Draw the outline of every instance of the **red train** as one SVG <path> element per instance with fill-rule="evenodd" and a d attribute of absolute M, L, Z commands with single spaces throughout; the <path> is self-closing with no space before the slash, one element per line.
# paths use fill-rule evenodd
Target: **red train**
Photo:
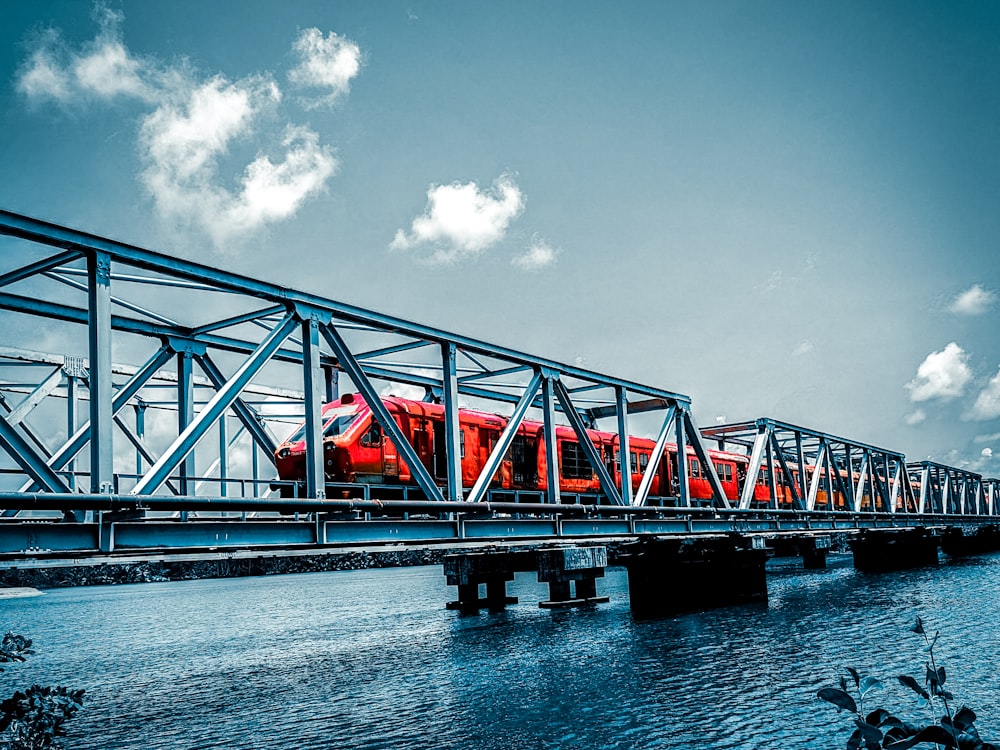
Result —
<path fill-rule="evenodd" d="M 347 394 L 323 407 L 323 436 L 326 482 L 407 485 L 416 483 L 392 441 L 386 437 L 361 394 Z M 389 396 L 382 401 L 432 477 L 444 483 L 446 476 L 444 406 Z M 494 489 L 545 491 L 547 482 L 546 459 L 543 423 L 523 420 L 493 481 Z M 459 413 L 462 486 L 473 487 L 508 420 L 504 416 L 462 408 Z M 649 493 L 652 498 L 677 497 L 677 446 L 669 443 L 661 456 L 653 458 L 654 441 L 645 438 L 629 437 L 632 491 L 636 490 L 650 461 L 658 462 Z M 571 427 L 557 426 L 556 431 L 560 491 L 567 494 L 600 492 L 600 483 Z M 284 495 L 293 494 L 292 481 L 302 481 L 305 475 L 305 429 L 304 424 L 277 448 L 276 457 L 279 478 L 289 483 L 281 487 Z M 720 451 L 709 451 L 727 498 L 738 502 L 749 463 L 747 456 Z M 588 429 L 591 440 L 617 486 L 622 487 L 618 462 L 620 437 L 615 433 Z M 712 499 L 710 483 L 691 447 L 687 450 L 690 495 L 693 500 Z M 754 505 L 768 504 L 769 490 L 766 481 L 757 483 Z"/>

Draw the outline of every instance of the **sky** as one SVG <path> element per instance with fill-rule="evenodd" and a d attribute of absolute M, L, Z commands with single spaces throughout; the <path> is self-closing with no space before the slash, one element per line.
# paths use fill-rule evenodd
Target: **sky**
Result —
<path fill-rule="evenodd" d="M 0 4 L 0 207 L 689 396 L 701 425 L 769 417 L 995 476 L 1000 475 L 1000 263 L 996 262 L 1000 232 L 1000 5 L 992 2 L 547 2 L 238 2 L 47 1 Z M 15 340 L 10 326 L 5 344 L 39 349 L 39 341 Z"/>

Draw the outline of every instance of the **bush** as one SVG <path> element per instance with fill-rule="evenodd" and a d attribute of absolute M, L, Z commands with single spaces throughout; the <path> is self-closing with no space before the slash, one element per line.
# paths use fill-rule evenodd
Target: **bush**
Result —
<path fill-rule="evenodd" d="M 847 742 L 847 750 L 866 748 L 901 750 L 920 745 L 930 745 L 961 750 L 1000 750 L 999 746 L 982 741 L 974 725 L 977 717 L 973 710 L 963 705 L 958 711 L 953 713 L 952 704 L 954 697 L 945 687 L 946 670 L 936 665 L 934 649 L 940 633 L 929 639 L 919 616 L 915 625 L 909 630 L 923 637 L 928 655 L 923 684 L 909 675 L 900 675 L 896 679 L 918 696 L 918 708 L 927 708 L 932 718 L 930 724 L 914 724 L 903 721 L 881 707 L 866 713 L 865 699 L 872 690 L 881 685 L 879 680 L 871 676 L 862 677 L 854 668 L 846 668 L 852 678 L 857 701 L 851 693 L 847 679 L 841 676 L 840 688 L 825 688 L 818 691 L 817 696 L 841 709 L 854 713 L 854 730 Z M 945 713 L 939 718 L 935 718 L 942 709 Z"/>
<path fill-rule="evenodd" d="M 0 750 L 57 750 L 63 747 L 57 738 L 65 735 L 64 723 L 75 715 L 82 706 L 84 690 L 70 690 L 64 687 L 43 687 L 35 685 L 24 691 L 18 691 L 11 697 L 0 703 Z M 8 631 L 0 642 L 0 663 L 25 662 L 26 656 L 34 653 L 31 640 Z"/>

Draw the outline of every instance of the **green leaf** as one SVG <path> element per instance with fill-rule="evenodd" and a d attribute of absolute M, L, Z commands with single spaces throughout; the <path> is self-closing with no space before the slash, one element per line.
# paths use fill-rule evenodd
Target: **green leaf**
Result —
<path fill-rule="evenodd" d="M 853 698 L 846 692 L 842 690 L 833 688 L 825 688 L 818 691 L 817 696 L 821 699 L 831 703 L 841 708 L 857 714 L 857 706 Z"/>
<path fill-rule="evenodd" d="M 894 718 L 884 708 L 880 708 L 868 714 L 865 718 L 866 723 L 880 727 L 889 720 Z"/>
<path fill-rule="evenodd" d="M 881 742 L 883 738 L 883 734 L 878 728 L 856 718 L 855 723 L 858 729 L 861 733 L 867 745 L 873 745 Z"/>
<path fill-rule="evenodd" d="M 964 731 L 973 725 L 977 718 L 977 716 L 973 710 L 963 705 L 959 711 L 955 715 L 953 719 L 953 723 L 960 731 Z"/>
<path fill-rule="evenodd" d="M 945 684 L 946 678 L 945 668 L 943 666 L 937 669 L 937 673 L 938 683 L 941 685 Z"/>
<path fill-rule="evenodd" d="M 913 632 L 917 634 L 923 634 L 925 633 L 922 622 L 921 618 L 918 616 L 916 620 L 916 624 L 910 629 L 912 633 Z"/>
<path fill-rule="evenodd" d="M 905 686 L 910 688 L 924 699 L 929 699 L 929 695 L 919 684 L 914 678 L 908 675 L 899 675 L 897 678 L 900 683 Z"/>
<path fill-rule="evenodd" d="M 872 689 L 882 684 L 877 678 L 869 676 L 861 679 L 859 686 L 859 691 L 862 697 L 868 693 Z"/>
<path fill-rule="evenodd" d="M 856 687 L 860 685 L 860 676 L 858 672 L 854 669 L 850 667 L 847 667 L 848 672 L 850 673 L 855 683 Z"/>

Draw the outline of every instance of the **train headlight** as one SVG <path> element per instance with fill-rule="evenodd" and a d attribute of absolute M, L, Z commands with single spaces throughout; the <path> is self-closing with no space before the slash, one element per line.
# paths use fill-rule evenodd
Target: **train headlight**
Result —
<path fill-rule="evenodd" d="M 290 453 L 290 449 L 287 447 L 283 447 L 278 451 L 277 456 L 279 459 L 283 459 L 287 457 Z"/>

